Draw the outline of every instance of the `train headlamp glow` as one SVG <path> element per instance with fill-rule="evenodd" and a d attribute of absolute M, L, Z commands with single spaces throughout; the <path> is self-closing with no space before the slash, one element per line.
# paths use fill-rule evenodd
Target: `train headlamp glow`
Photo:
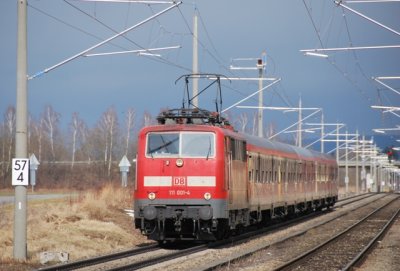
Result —
<path fill-rule="evenodd" d="M 210 200 L 211 198 L 211 194 L 207 192 L 204 194 L 204 199 L 206 200 Z"/>
<path fill-rule="evenodd" d="M 151 191 L 148 195 L 148 197 L 150 200 L 154 200 L 156 198 L 156 194 L 152 192 Z"/>
<path fill-rule="evenodd" d="M 178 167 L 182 167 L 184 163 L 182 159 L 177 159 L 176 162 L 176 166 Z"/>

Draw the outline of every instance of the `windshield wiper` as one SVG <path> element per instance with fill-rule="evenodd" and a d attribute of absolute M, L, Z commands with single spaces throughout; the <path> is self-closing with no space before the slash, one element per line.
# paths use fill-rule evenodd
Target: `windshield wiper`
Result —
<path fill-rule="evenodd" d="M 174 140 L 169 141 L 164 144 L 157 147 L 153 149 L 149 150 L 150 155 L 151 154 L 159 150 L 167 147 L 176 141 L 180 139 L 179 138 L 175 138 Z"/>
<path fill-rule="evenodd" d="M 206 160 L 208 160 L 211 153 L 211 139 L 209 138 L 208 137 L 209 141 L 209 146 L 206 158 Z"/>

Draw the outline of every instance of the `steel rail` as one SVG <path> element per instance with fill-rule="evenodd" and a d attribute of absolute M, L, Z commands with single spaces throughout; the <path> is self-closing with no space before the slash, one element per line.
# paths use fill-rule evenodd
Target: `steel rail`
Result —
<path fill-rule="evenodd" d="M 233 262 L 250 256 L 257 252 L 270 247 L 284 242 L 290 239 L 303 235 L 309 231 L 318 227 L 322 226 L 342 217 L 349 214 L 351 212 L 349 211 L 342 214 L 322 222 L 314 225 L 304 230 L 286 237 L 277 241 L 273 243 L 268 244 L 258 248 L 256 250 L 250 251 L 241 255 L 237 257 L 233 257 L 228 259 L 223 259 L 217 262 L 212 263 L 208 266 L 202 269 L 203 270 L 209 271 L 213 270 L 217 268 Z M 369 197 L 378 194 L 373 193 L 369 196 L 356 199 L 349 203 L 352 203 L 356 201 L 360 201 Z M 373 200 L 367 204 L 373 203 L 387 196 L 388 195 L 383 195 L 383 196 Z M 303 222 L 300 218 L 299 221 L 289 221 L 287 227 L 298 222 Z M 367 205 L 362 205 L 350 210 L 353 211 L 360 209 Z M 309 216 L 301 217 L 307 220 L 315 215 L 315 212 Z M 276 229 L 280 231 L 282 227 Z M 355 196 L 350 198 L 355 198 L 359 196 Z M 335 208 L 342 207 L 343 206 L 333 207 Z M 339 201 L 344 201 L 344 199 Z M 350 204 L 347 203 L 343 205 Z"/>
<path fill-rule="evenodd" d="M 203 244 L 199 246 L 192 247 L 164 255 L 155 257 L 138 262 L 130 264 L 109 269 L 109 271 L 130 270 L 135 270 L 180 257 L 212 248 L 216 248 L 221 247 L 227 244 L 237 243 L 253 238 L 257 238 L 261 235 L 280 230 L 285 227 L 293 225 L 321 215 L 327 211 L 323 212 L 317 212 L 306 215 L 287 221 L 272 225 L 266 228 L 255 231 L 249 232 L 224 240 L 218 241 L 208 244 Z M 158 244 L 153 244 L 148 246 L 142 247 L 137 249 L 129 250 L 88 259 L 57 265 L 38 269 L 38 271 L 71 270 L 95 265 L 141 254 L 161 248 Z M 338 202 L 342 202 L 350 199 L 354 199 L 350 202 L 345 203 L 339 207 L 367 198 L 376 194 L 371 193 L 366 196 L 359 195 L 339 200 Z M 313 226 L 316 227 L 325 224 L 332 220 Z M 303 232 L 297 235 L 305 234 Z M 295 236 L 290 236 L 291 238 Z"/>
<path fill-rule="evenodd" d="M 288 262 L 285 263 L 276 268 L 274 268 L 274 271 L 281 270 L 285 270 L 290 269 L 290 267 L 295 265 L 296 263 L 300 263 L 311 257 L 320 251 L 320 249 L 332 243 L 345 235 L 358 226 L 365 222 L 372 216 L 382 210 L 389 205 L 400 198 L 399 196 L 390 201 L 386 204 L 375 210 L 370 213 L 362 219 L 356 223 L 347 228 L 343 231 L 337 234 L 328 240 L 321 244 L 311 249 L 297 257 Z"/>
<path fill-rule="evenodd" d="M 108 271 L 129 271 L 136 270 L 157 264 L 161 262 L 163 262 L 188 255 L 194 253 L 202 251 L 208 249 L 208 245 L 206 244 L 202 244 L 204 245 L 200 245 L 193 247 L 188 248 L 181 250 L 168 254 L 161 256 L 155 257 L 134 263 L 121 266 L 109 269 L 106 270 Z"/>
<path fill-rule="evenodd" d="M 391 218 L 385 225 L 382 229 L 363 249 L 360 253 L 356 255 L 353 260 L 346 265 L 342 270 L 343 271 L 351 270 L 354 267 L 359 266 L 366 257 L 373 249 L 377 244 L 379 240 L 381 240 L 388 231 L 390 228 L 394 223 L 395 219 L 399 216 L 400 212 L 400 208 Z"/>
<path fill-rule="evenodd" d="M 347 205 L 358 201 L 363 199 L 371 197 L 377 194 L 378 193 L 368 193 L 366 194 L 361 194 L 346 198 L 344 198 L 340 200 L 337 201 L 337 203 L 341 203 L 340 205 L 336 204 L 335 207 L 335 208 L 342 207 Z"/>
<path fill-rule="evenodd" d="M 136 270 L 147 267 L 181 257 L 209 249 L 221 248 L 227 245 L 239 244 L 253 238 L 254 239 L 258 238 L 262 235 L 276 231 L 278 231 L 285 227 L 291 226 L 291 225 L 302 222 L 311 218 L 319 216 L 325 213 L 327 211 L 319 211 L 321 212 L 316 212 L 283 222 L 276 224 L 270 225 L 269 227 L 261 229 L 254 231 L 247 232 L 230 238 L 210 243 L 192 247 L 169 254 L 148 259 L 138 262 L 117 267 L 106 270 L 109 271 Z"/>
<path fill-rule="evenodd" d="M 64 264 L 41 268 L 38 269 L 38 271 L 53 271 L 58 270 L 56 271 L 72 270 L 76 269 L 95 265 L 111 261 L 117 260 L 123 258 L 137 255 L 145 253 L 154 250 L 161 248 L 156 244 L 152 244 L 150 245 L 134 249 L 123 251 L 111 254 L 104 255 L 93 258 L 76 261 Z"/>

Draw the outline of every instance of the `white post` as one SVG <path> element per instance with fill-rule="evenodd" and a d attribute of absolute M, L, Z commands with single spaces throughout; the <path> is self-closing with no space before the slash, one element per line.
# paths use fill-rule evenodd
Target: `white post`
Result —
<path fill-rule="evenodd" d="M 339 124 L 337 124 L 336 141 L 336 160 L 338 164 L 339 162 L 339 136 L 340 128 Z"/>
<path fill-rule="evenodd" d="M 298 119 L 299 117 L 298 126 L 298 139 L 297 137 L 298 142 L 297 143 L 298 147 L 302 147 L 302 116 L 302 102 L 301 97 L 300 95 L 299 102 L 299 108 Z"/>
<path fill-rule="evenodd" d="M 345 140 L 345 190 L 346 196 L 348 193 L 349 178 L 348 173 L 348 132 L 346 129 Z"/>
<path fill-rule="evenodd" d="M 17 66 L 16 99 L 16 116 L 15 155 L 16 158 L 28 158 L 27 145 L 27 101 L 28 97 L 27 92 L 27 0 L 17 0 L 18 20 L 17 45 Z M 26 260 L 27 256 L 27 187 L 23 185 L 17 185 L 15 188 L 14 213 L 14 247 L 13 251 L 15 260 Z"/>
<path fill-rule="evenodd" d="M 357 196 L 359 193 L 359 159 L 358 150 L 359 138 L 358 129 L 356 132 L 356 153 L 355 151 L 356 159 L 356 166 L 355 168 L 356 172 L 355 176 L 356 180 L 355 181 L 356 188 L 355 192 Z"/>
<path fill-rule="evenodd" d="M 321 144 L 320 142 L 321 146 L 321 153 L 324 153 L 324 140 L 323 140 L 325 135 L 324 132 L 324 115 L 322 110 L 321 117 Z"/>
<path fill-rule="evenodd" d="M 192 71 L 193 74 L 198 74 L 198 22 L 197 9 L 195 8 L 193 20 L 193 53 L 192 51 L 193 56 Z M 198 78 L 194 77 L 192 81 L 192 90 L 193 104 L 194 108 L 199 106 L 198 96 Z"/>
<path fill-rule="evenodd" d="M 263 61 L 262 59 L 258 59 L 257 68 L 258 66 L 259 74 L 259 94 L 258 107 L 259 105 L 258 114 L 258 135 L 259 137 L 263 137 L 263 111 L 262 106 L 263 108 L 263 90 L 262 92 L 263 84 Z"/>

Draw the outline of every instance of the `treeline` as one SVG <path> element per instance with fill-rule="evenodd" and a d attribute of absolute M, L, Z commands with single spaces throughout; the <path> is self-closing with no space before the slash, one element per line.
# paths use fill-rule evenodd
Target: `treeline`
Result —
<path fill-rule="evenodd" d="M 140 128 L 151 124 L 153 120 L 150 114 L 145 112 L 141 124 L 137 126 L 136 111 L 132 108 L 127 109 L 122 120 L 119 120 L 115 108 L 111 107 L 107 109 L 93 127 L 89 127 L 85 121 L 76 112 L 71 115 L 67 128 L 62 129 L 60 126 L 61 114 L 55 111 L 52 106 L 48 105 L 44 109 L 39 118 L 28 116 L 28 155 L 34 154 L 40 163 L 37 173 L 37 188 L 50 188 L 59 187 L 77 189 L 100 186 L 105 182 L 118 182 L 120 178 L 118 163 L 125 154 L 131 162 L 135 157 L 136 151 L 137 132 Z M 11 188 L 11 162 L 15 154 L 16 112 L 14 106 L 9 106 L 4 113 L 0 128 L 0 188 Z M 130 175 L 134 177 L 134 164 L 132 164 Z"/>
<path fill-rule="evenodd" d="M 119 161 L 125 154 L 131 163 L 129 185 L 132 185 L 135 174 L 135 164 L 131 162 L 136 157 L 137 133 L 142 127 L 154 124 L 155 120 L 148 112 L 144 112 L 138 121 L 136 111 L 132 108 L 128 108 L 120 121 L 114 107 L 108 108 L 100 117 L 93 127 L 89 127 L 85 120 L 76 112 L 69 116 L 68 127 L 60 128 L 61 114 L 48 104 L 38 118 L 28 115 L 28 155 L 34 154 L 40 163 L 39 169 L 36 173 L 37 188 L 59 188 L 82 189 L 89 187 L 99 187 L 107 182 L 120 183 Z M 16 113 L 14 106 L 9 106 L 3 114 L 3 120 L 0 127 L 0 188 L 11 188 L 11 162 L 15 155 Z M 237 131 L 257 135 L 256 114 L 250 115 L 243 113 L 238 116 L 227 115 L 228 119 L 234 120 L 231 124 L 235 126 Z M 276 132 L 274 124 L 270 124 L 263 132 L 266 137 Z"/>

